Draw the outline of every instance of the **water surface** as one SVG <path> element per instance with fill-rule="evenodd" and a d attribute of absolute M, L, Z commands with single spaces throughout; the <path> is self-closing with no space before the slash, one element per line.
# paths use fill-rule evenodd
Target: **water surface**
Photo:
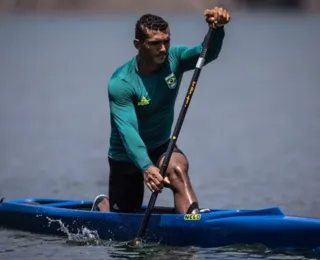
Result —
<path fill-rule="evenodd" d="M 200 79 L 178 141 L 180 147 L 189 157 L 191 178 L 202 207 L 231 208 L 260 208 L 279 205 L 285 213 L 320 218 L 320 136 L 320 73 L 320 53 L 319 16 L 295 14 L 253 14 L 248 16 L 235 15 L 227 28 L 223 49 L 217 61 L 203 69 Z M 107 153 L 110 128 L 106 90 L 107 81 L 115 68 L 136 54 L 132 44 L 134 23 L 137 17 L 128 15 L 99 16 L 19 16 L 1 15 L 0 21 L 0 195 L 10 198 L 33 197 L 92 199 L 96 194 L 107 193 L 108 175 Z M 148 256 L 148 260 L 178 256 L 184 259 L 262 259 L 303 259 L 298 255 L 284 255 L 259 248 L 198 249 L 192 248 L 170 248 L 158 246 L 151 246 L 138 252 L 132 252 L 117 243 L 98 245 L 77 245 L 65 239 L 2 229 L 0 233 L 0 258 L 35 259 L 61 258 L 76 259 L 118 259 Z M 185 44 L 191 46 L 200 42 L 207 30 L 201 16 L 165 16 L 171 24 L 173 44 Z M 185 75 L 176 108 L 178 115 L 192 72 Z M 157 205 L 173 205 L 170 191 L 165 191 L 158 197 Z M 151 195 L 147 190 L 145 203 Z"/>

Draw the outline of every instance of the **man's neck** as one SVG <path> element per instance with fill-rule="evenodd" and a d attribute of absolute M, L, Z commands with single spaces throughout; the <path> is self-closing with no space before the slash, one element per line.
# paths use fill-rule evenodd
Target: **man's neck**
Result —
<path fill-rule="evenodd" d="M 139 55 L 137 58 L 137 63 L 139 71 L 142 75 L 148 76 L 153 74 L 159 70 L 161 66 L 159 66 L 159 65 L 149 61 L 142 59 Z"/>

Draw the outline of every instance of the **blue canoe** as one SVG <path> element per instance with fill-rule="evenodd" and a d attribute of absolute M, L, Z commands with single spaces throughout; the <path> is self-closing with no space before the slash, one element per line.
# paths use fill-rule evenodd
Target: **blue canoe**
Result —
<path fill-rule="evenodd" d="M 207 212 L 192 216 L 180 214 L 174 214 L 173 208 L 156 207 L 150 219 L 145 238 L 147 242 L 158 243 L 175 246 L 186 246 L 209 247 L 228 246 L 238 244 L 262 244 L 270 248 L 288 248 L 317 249 L 320 245 L 320 219 L 305 218 L 285 215 L 280 208 L 276 207 L 255 210 L 211 209 Z M 126 213 L 94 212 L 90 211 L 92 201 L 44 199 L 31 198 L 33 199 L 19 199 L 0 202 L 0 226 L 12 229 L 16 229 L 39 233 L 58 235 L 65 235 L 61 229 L 59 223 L 51 220 L 59 220 L 68 228 L 69 232 L 75 232 L 84 227 L 97 232 L 101 239 L 120 241 L 129 241 L 136 237 L 143 215 L 143 207 L 141 213 L 130 214 Z"/>

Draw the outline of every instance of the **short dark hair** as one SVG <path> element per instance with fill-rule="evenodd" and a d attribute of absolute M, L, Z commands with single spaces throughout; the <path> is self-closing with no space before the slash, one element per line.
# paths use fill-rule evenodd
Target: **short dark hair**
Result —
<path fill-rule="evenodd" d="M 165 21 L 162 17 L 152 14 L 146 14 L 142 16 L 141 16 L 139 20 L 136 22 L 135 29 L 135 38 L 139 40 L 144 40 L 146 37 L 146 29 L 153 30 L 158 30 L 164 32 L 168 27 L 168 22 Z"/>

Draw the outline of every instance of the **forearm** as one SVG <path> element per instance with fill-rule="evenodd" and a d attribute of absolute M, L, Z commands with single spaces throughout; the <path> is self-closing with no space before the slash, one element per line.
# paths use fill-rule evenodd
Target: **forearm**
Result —
<path fill-rule="evenodd" d="M 120 128 L 119 130 L 121 137 L 123 143 L 129 157 L 132 161 L 141 171 L 141 172 L 145 172 L 148 167 L 152 165 L 153 165 L 153 163 L 149 157 L 146 146 L 145 145 L 138 132 L 132 127 L 126 127 L 124 128 Z"/>
<path fill-rule="evenodd" d="M 180 47 L 179 66 L 179 67 L 182 72 L 194 69 L 197 61 L 203 49 L 203 46 L 205 39 L 199 45 L 189 48 L 181 46 L 178 46 L 178 51 Z M 221 50 L 223 44 L 223 40 L 225 35 L 224 28 L 220 28 L 215 30 L 215 32 L 209 43 L 209 46 L 204 66 L 205 65 L 211 62 L 217 58 L 218 57 Z M 208 38 L 208 35 L 204 36 Z"/>
<path fill-rule="evenodd" d="M 206 58 L 206 64 L 213 61 L 214 60 L 218 57 L 221 51 L 223 43 L 224 35 L 225 37 L 225 32 L 223 27 L 215 29 L 215 32 L 209 43 L 209 46 Z M 199 56 L 203 48 L 203 46 L 205 39 L 204 39 L 201 45 L 201 49 L 199 53 L 196 54 Z M 205 38 L 209 36 L 207 35 L 206 35 Z"/>

